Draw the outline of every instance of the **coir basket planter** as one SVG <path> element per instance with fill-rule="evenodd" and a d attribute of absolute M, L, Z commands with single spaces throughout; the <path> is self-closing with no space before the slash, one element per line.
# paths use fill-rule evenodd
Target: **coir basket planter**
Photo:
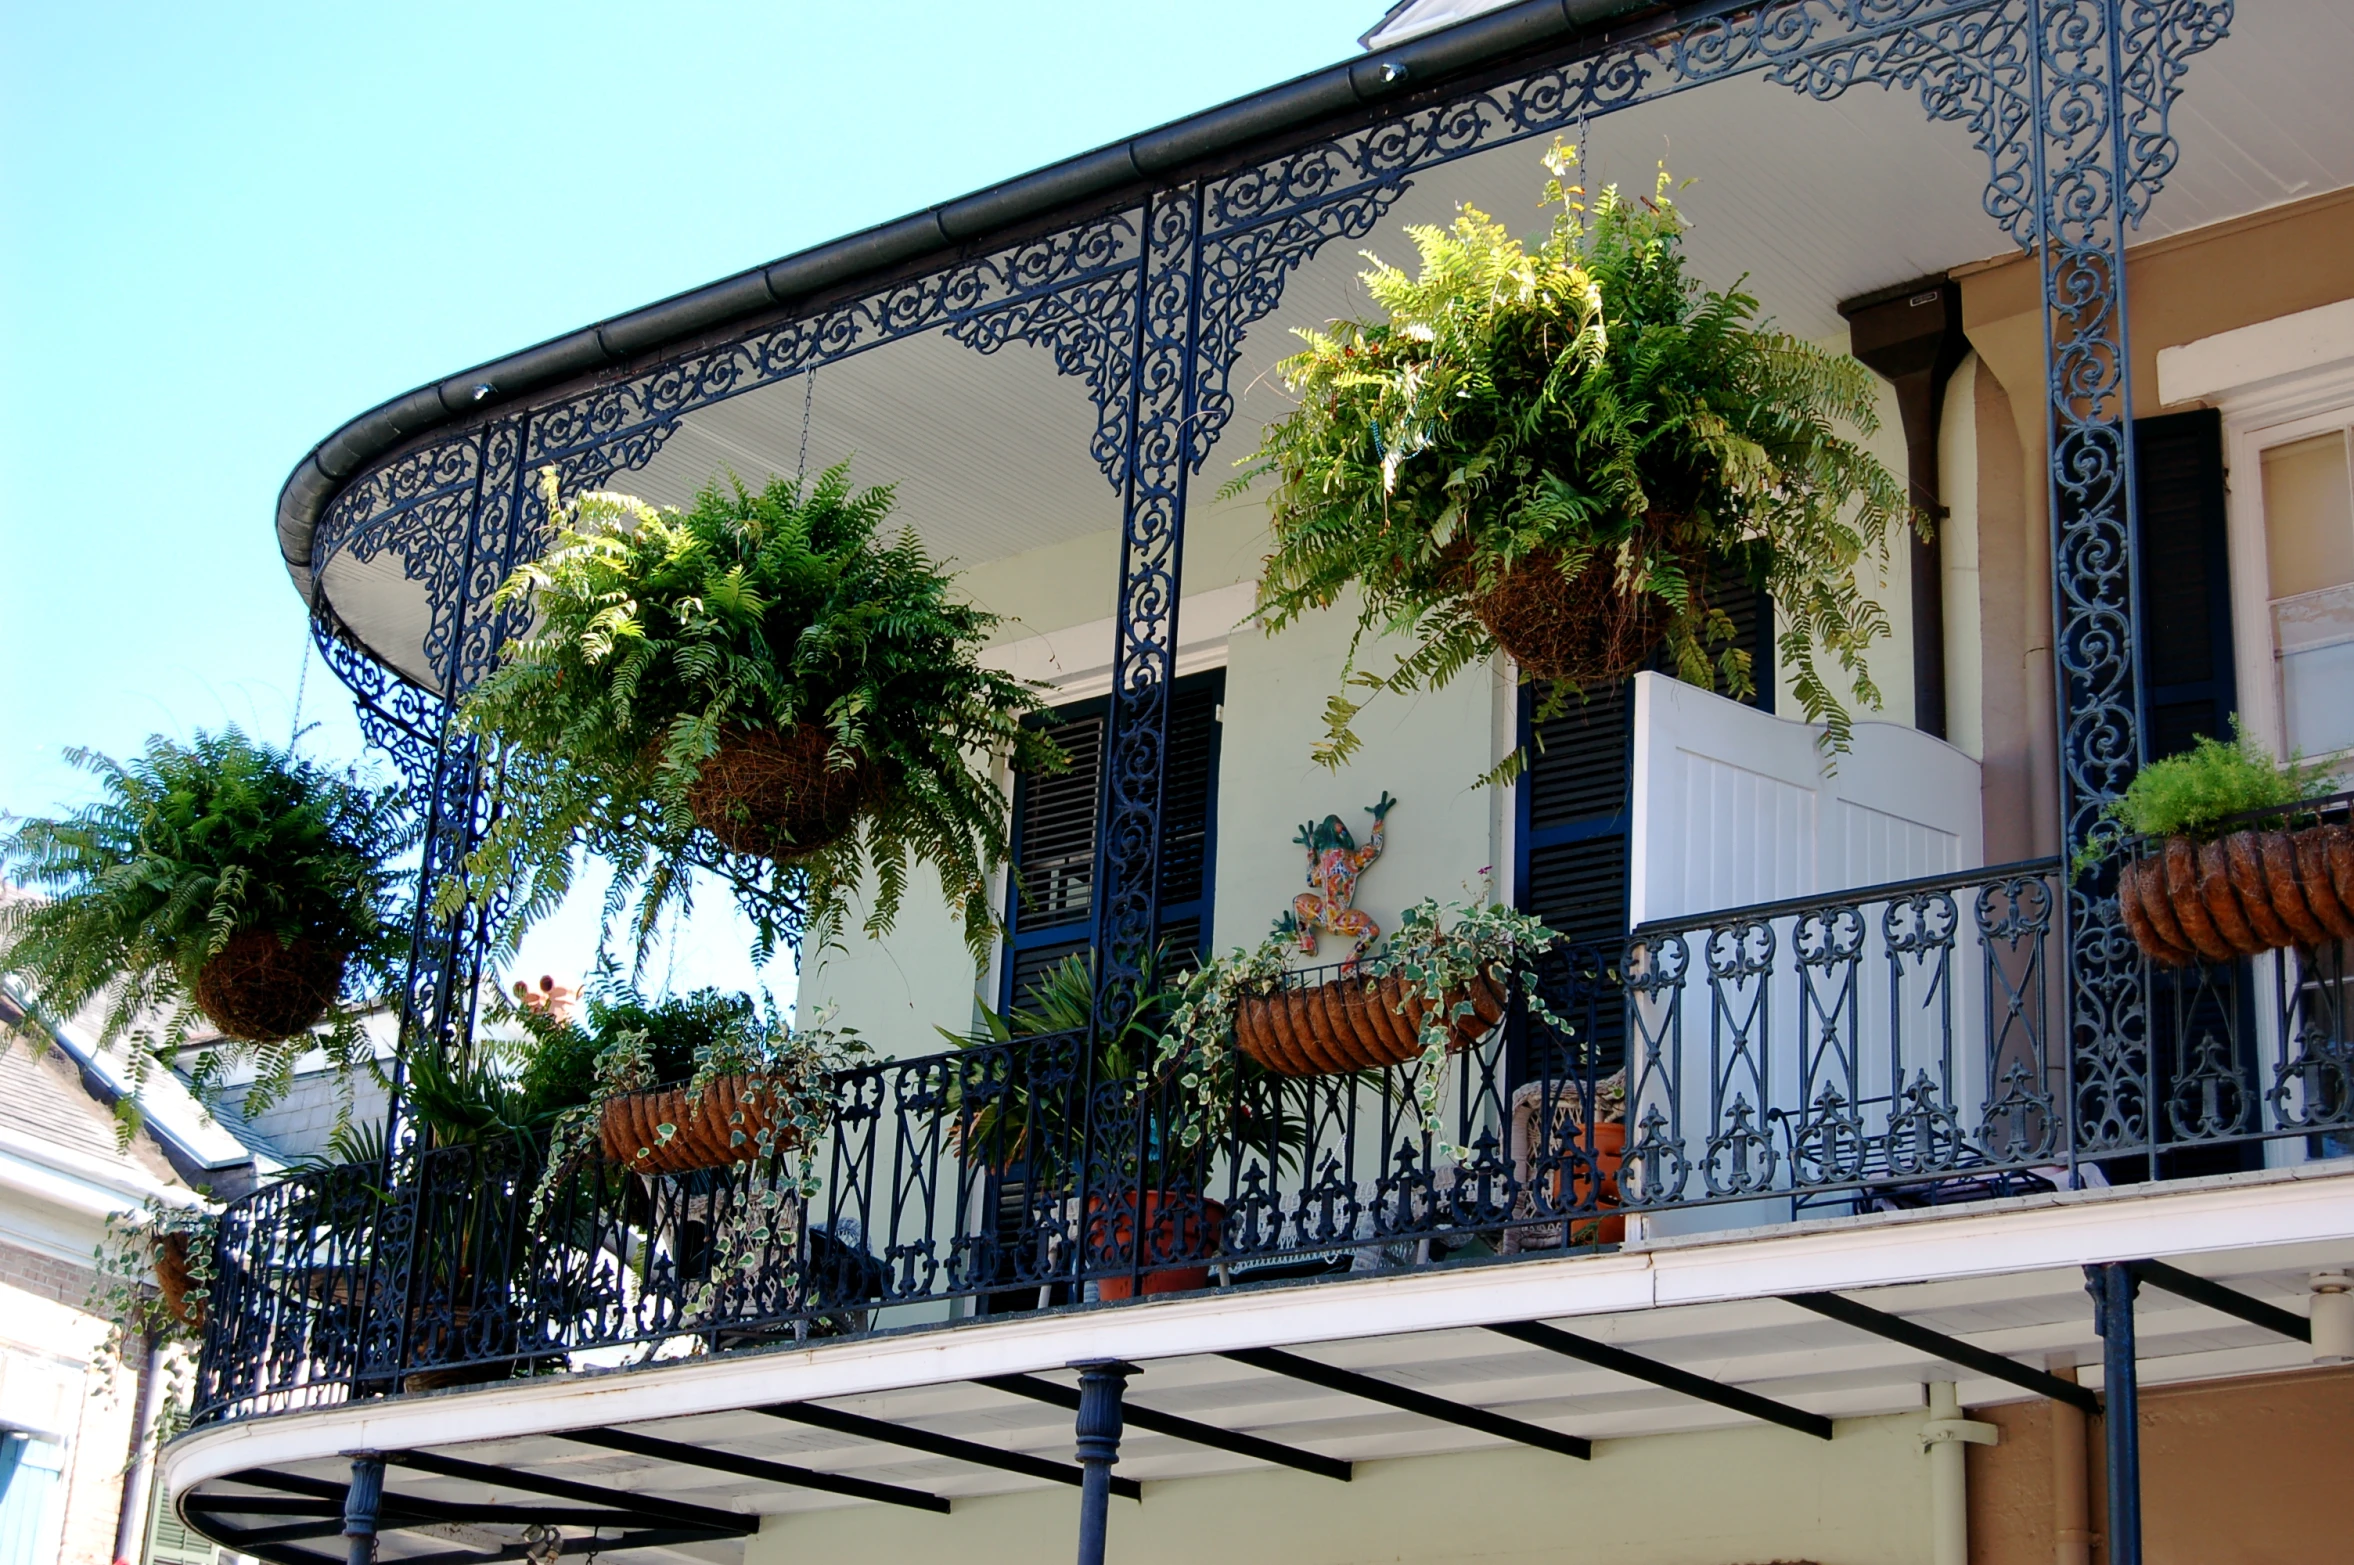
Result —
<path fill-rule="evenodd" d="M 1565 575 L 1557 554 L 1539 550 L 1501 572 L 1490 588 L 1467 599 L 1471 613 L 1526 674 L 1583 688 L 1613 685 L 1641 670 L 1665 639 L 1664 603 L 1649 593 L 1626 594 L 1617 590 L 1615 553 L 1599 553 L 1576 575 Z"/>
<path fill-rule="evenodd" d="M 725 735 L 717 752 L 702 763 L 696 782 L 687 790 L 687 803 L 696 822 L 731 850 L 785 862 L 841 842 L 873 799 L 878 779 L 876 768 L 863 757 L 847 768 L 828 764 L 834 736 L 821 725 L 802 724 L 782 733 L 772 730 L 736 730 Z"/>
<path fill-rule="evenodd" d="M 1287 1076 L 1342 1074 L 1403 1064 L 1421 1055 L 1420 1031 L 1428 1004 L 1420 992 L 1395 975 L 1380 978 L 1346 975 L 1320 983 L 1285 985 L 1269 995 L 1243 995 L 1235 1005 L 1235 1038 L 1244 1052 L 1268 1070 Z M 1503 1017 L 1505 997 L 1497 985 L 1483 977 L 1470 986 L 1471 1014 L 1453 1019 L 1449 1051 L 1459 1051 L 1483 1037 Z M 1447 1009 L 1461 1002 L 1451 995 Z"/>
<path fill-rule="evenodd" d="M 346 952 L 314 936 L 298 936 L 287 942 L 269 930 L 251 929 L 233 933 L 220 951 L 208 958 L 198 971 L 194 992 L 200 1009 L 230 1038 L 272 1044 L 308 1031 L 319 1022 L 343 986 Z"/>
<path fill-rule="evenodd" d="M 156 1284 L 164 1306 L 175 1320 L 193 1329 L 201 1330 L 206 1319 L 203 1298 L 190 1299 L 195 1284 L 191 1270 L 188 1234 L 174 1232 L 157 1235 L 153 1245 L 153 1265 Z"/>
<path fill-rule="evenodd" d="M 2144 857 L 2127 861 L 2120 875 L 2118 893 L 2121 915 L 2135 943 L 2155 962 L 2171 968 L 2354 937 L 2354 829 L 2331 824 L 2297 831 L 2242 830 L 2203 845 L 2181 836 L 2167 838 Z"/>
<path fill-rule="evenodd" d="M 683 1087 L 627 1094 L 606 1101 L 599 1115 L 599 1145 L 605 1157 L 641 1173 L 678 1173 L 726 1166 L 789 1150 L 793 1144 L 786 1133 L 773 1130 L 768 1110 L 771 1095 L 764 1078 L 742 1075 L 714 1078 L 697 1099 Z"/>

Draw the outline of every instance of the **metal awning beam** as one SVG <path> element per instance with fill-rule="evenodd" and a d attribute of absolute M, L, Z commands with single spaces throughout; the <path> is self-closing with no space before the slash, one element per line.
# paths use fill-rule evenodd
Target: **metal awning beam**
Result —
<path fill-rule="evenodd" d="M 1343 1482 L 1352 1481 L 1352 1464 L 1244 1432 L 1230 1430 L 1124 1401 L 1122 1411 L 1126 1424 L 1178 1439 Z M 1081 1402 L 1078 1389 L 1026 1374 L 982 1377 L 973 1383 L 1075 1412 Z"/>
<path fill-rule="evenodd" d="M 378 1510 L 383 1525 L 396 1525 L 395 1517 L 430 1523 L 455 1522 L 502 1522 L 586 1526 L 646 1526 L 650 1519 L 642 1512 L 565 1507 L 451 1503 L 386 1493 Z M 332 1499 L 198 1494 L 183 1501 L 187 1509 L 208 1514 L 303 1517 L 342 1517 L 342 1504 Z"/>
<path fill-rule="evenodd" d="M 1952 1363 L 2097 1415 L 2100 1410 L 2100 1399 L 2089 1389 L 1956 1338 L 1827 1291 L 1782 1296 L 1787 1302 Z"/>
<path fill-rule="evenodd" d="M 2156 1260 L 2128 1262 L 2129 1271 L 2149 1285 L 2288 1338 L 2309 1344 L 2312 1336 L 2309 1320 L 2223 1285 Z"/>
<path fill-rule="evenodd" d="M 1084 1484 L 1084 1473 L 1078 1466 L 1025 1453 L 1005 1451 L 974 1441 L 831 1408 L 815 1403 L 805 1402 L 763 1406 L 751 1410 L 765 1415 L 920 1452 L 1078 1487 Z M 1111 1477 L 1111 1493 L 1141 1502 L 1141 1485 L 1134 1479 Z"/>
<path fill-rule="evenodd" d="M 1273 1348 L 1231 1350 L 1219 1356 L 1245 1365 L 1491 1435 L 1582 1460 L 1591 1459 L 1591 1443 L 1580 1437 L 1558 1432 L 1485 1409 L 1455 1402 Z"/>
<path fill-rule="evenodd" d="M 385 1452 L 386 1463 L 444 1476 L 589 1503 L 661 1518 L 694 1528 L 751 1531 L 757 1521 L 739 1513 L 543 1475 L 519 1469 L 496 1467 L 423 1451 Z"/>
<path fill-rule="evenodd" d="M 730 1530 L 699 1528 L 650 1529 L 624 1533 L 615 1538 L 573 1537 L 564 1538 L 560 1552 L 567 1555 L 596 1553 L 602 1556 L 633 1549 L 669 1547 L 676 1544 L 715 1541 L 748 1536 L 755 1528 L 740 1527 Z M 518 1544 L 495 1550 L 451 1550 L 397 1557 L 384 1565 L 494 1565 L 529 1558 L 530 1545 Z"/>
<path fill-rule="evenodd" d="M 346 1565 L 341 1556 L 331 1556 L 317 1551 L 261 1541 L 252 1536 L 253 1530 L 236 1528 L 227 1524 L 208 1522 L 207 1531 L 210 1536 L 234 1550 L 277 1565 Z"/>
<path fill-rule="evenodd" d="M 1489 1325 L 1488 1331 L 1642 1381 L 1828 1441 L 1835 1435 L 1832 1419 L 1604 1343 L 1538 1322 Z"/>
<path fill-rule="evenodd" d="M 750 1457 L 681 1442 L 612 1429 L 564 1432 L 557 1437 L 568 1441 L 782 1485 L 804 1488 L 947 1515 L 951 1508 L 948 1499 L 919 1490 Z"/>

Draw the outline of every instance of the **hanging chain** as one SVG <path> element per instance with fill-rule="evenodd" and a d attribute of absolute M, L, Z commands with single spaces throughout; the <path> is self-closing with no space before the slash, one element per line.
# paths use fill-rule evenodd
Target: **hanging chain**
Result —
<path fill-rule="evenodd" d="M 806 466 L 816 372 L 813 366 L 805 374 L 805 400 L 796 471 L 796 489 L 800 487 L 806 477 Z"/>

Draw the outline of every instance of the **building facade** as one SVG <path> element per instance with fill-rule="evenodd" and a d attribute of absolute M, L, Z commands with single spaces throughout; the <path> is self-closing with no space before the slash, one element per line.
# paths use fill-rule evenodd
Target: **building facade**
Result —
<path fill-rule="evenodd" d="M 197 1415 L 165 1466 L 187 1525 L 273 1565 L 313 1565 L 325 1548 L 435 1564 L 632 1551 L 711 1562 L 912 1557 L 1285 1560 L 1961 1561 L 2301 1559 L 2330 1546 L 2329 1478 L 2354 1450 L 2354 1372 L 2337 1366 L 2354 1244 L 2354 1077 L 2337 936 L 2161 971 L 2125 936 L 2113 872 L 2067 868 L 2136 769 L 2232 721 L 2282 757 L 2354 748 L 2337 670 L 2354 624 L 2354 148 L 2341 103 L 2354 23 L 2318 0 L 1815 0 L 1654 8 L 1568 3 L 1399 9 L 1346 65 L 464 373 L 364 414 L 306 457 L 282 496 L 278 537 L 326 652 L 432 811 L 427 870 L 455 862 L 485 825 L 473 752 L 444 717 L 520 623 L 488 600 L 543 527 L 536 474 L 678 505 L 718 474 L 794 476 L 849 460 L 1005 624 L 992 661 L 1046 686 L 1073 773 L 1017 783 L 1004 938 L 978 968 L 919 877 L 892 935 L 809 957 L 801 1003 L 833 1003 L 886 1057 L 846 1079 L 814 1197 L 757 1172 L 572 1183 L 536 1213 L 528 1158 L 416 1148 L 364 1220 L 322 1175 L 272 1185 L 231 1209 Z M 1364 709 L 1361 748 L 1337 771 L 1308 755 L 1351 652 L 1342 614 L 1266 634 L 1250 619 L 1265 501 L 1222 487 L 1285 401 L 1273 369 L 1301 327 L 1364 311 L 1360 250 L 1409 261 L 1406 225 L 1529 211 L 1554 137 L 1579 143 L 1588 179 L 1643 188 L 1670 155 L 1702 277 L 1746 281 L 1779 325 L 1882 370 L 1880 453 L 1941 521 L 1876 567 L 1892 629 L 1871 669 L 1887 700 L 1827 767 L 1759 600 L 1734 607 L 1763 678 L 1743 703 L 1649 672 L 1546 717 L 1507 664 Z M 1386 930 L 1421 899 L 1501 898 L 1569 937 L 1447 1068 L 1436 1138 L 1409 1111 L 1411 1073 L 1285 1077 L 1180 1159 L 1166 1084 L 1098 1079 L 1087 1034 L 942 1049 L 1077 950 L 1110 993 L 1147 958 L 1251 945 L 1304 888 L 1299 822 L 1397 799 L 1355 902 Z M 483 932 L 423 915 L 404 1019 L 411 1046 L 454 1047 L 474 1024 Z M 973 1153 L 967 1115 L 985 1101 L 1049 1116 L 1069 1155 L 1025 1161 Z M 1301 991 L 1284 1036 L 1310 1055 L 1351 1019 Z M 1622 1069 L 1629 1103 L 1608 1167 L 1594 1102 Z M 1524 741 L 1533 764 L 1509 787 L 1478 780 Z"/>

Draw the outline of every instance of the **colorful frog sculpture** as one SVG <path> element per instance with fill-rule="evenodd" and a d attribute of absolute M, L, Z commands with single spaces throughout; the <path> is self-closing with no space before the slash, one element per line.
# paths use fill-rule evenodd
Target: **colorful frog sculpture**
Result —
<path fill-rule="evenodd" d="M 1359 878 L 1382 854 L 1385 842 L 1385 819 L 1397 801 L 1384 790 L 1378 803 L 1366 809 L 1374 821 L 1367 843 L 1360 849 L 1348 827 L 1338 815 L 1329 815 L 1321 822 L 1305 822 L 1293 840 L 1307 851 L 1307 882 L 1313 889 L 1295 896 L 1287 923 L 1303 954 L 1315 955 L 1322 932 L 1353 939 L 1353 947 L 1342 968 L 1350 972 L 1379 938 L 1382 930 L 1373 918 L 1353 905 Z"/>

